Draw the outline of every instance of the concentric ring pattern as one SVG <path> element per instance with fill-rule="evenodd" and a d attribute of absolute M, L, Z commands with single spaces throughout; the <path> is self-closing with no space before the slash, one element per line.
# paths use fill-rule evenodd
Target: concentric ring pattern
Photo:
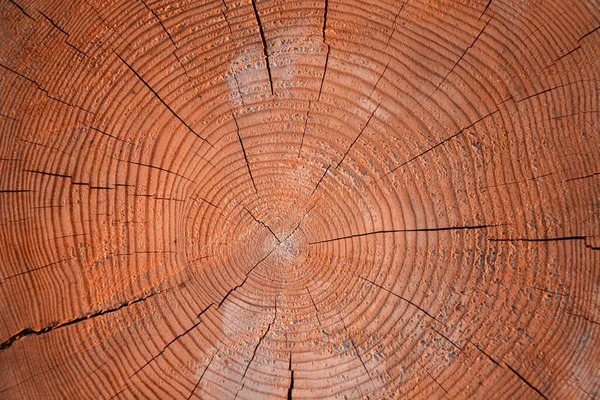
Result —
<path fill-rule="evenodd" d="M 2 0 L 0 10 L 0 398 L 91 398 L 304 398 L 600 398 L 600 184 L 599 89 L 600 7 L 597 1 L 250 0 L 80 0 L 70 1 Z"/>

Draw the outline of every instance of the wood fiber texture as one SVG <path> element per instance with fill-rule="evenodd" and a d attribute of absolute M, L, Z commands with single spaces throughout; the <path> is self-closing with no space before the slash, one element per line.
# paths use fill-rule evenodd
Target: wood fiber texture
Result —
<path fill-rule="evenodd" d="M 378 398 L 571 399 L 600 398 L 600 150 L 599 92 L 600 4 L 597 0 L 431 0 L 214 0 L 0 0 L 0 399 L 127 399 L 131 398 L 218 399 L 374 399 Z"/>

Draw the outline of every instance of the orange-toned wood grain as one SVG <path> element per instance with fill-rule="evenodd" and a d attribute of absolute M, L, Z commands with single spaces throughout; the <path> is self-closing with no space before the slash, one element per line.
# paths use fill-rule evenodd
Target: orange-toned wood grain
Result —
<path fill-rule="evenodd" d="M 0 399 L 168 398 L 185 399 L 451 398 L 500 399 L 523 398 L 572 399 L 600 397 L 600 134 L 598 83 L 600 76 L 600 4 L 596 1 L 530 1 L 488 0 L 466 1 L 245 0 L 241 1 L 85 0 L 67 1 L 1 0 L 0 11 Z"/>

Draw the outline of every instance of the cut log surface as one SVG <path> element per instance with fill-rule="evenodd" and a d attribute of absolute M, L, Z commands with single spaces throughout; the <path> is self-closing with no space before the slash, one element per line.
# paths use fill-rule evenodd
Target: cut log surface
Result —
<path fill-rule="evenodd" d="M 596 0 L 533 1 L 517 0 L 298 0 L 0 0 L 0 399 L 127 399 L 131 398 L 218 399 L 350 399 L 367 398 L 600 399 L 600 3 Z"/>

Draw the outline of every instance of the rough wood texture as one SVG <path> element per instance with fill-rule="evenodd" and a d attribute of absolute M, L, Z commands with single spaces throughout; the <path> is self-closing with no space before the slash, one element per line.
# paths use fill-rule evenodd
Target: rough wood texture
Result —
<path fill-rule="evenodd" d="M 599 91 L 600 5 L 597 0 L 533 1 L 509 0 L 416 1 L 152 0 L 0 0 L 0 397 L 4 399 L 89 398 L 307 398 L 600 398 L 600 150 Z"/>

